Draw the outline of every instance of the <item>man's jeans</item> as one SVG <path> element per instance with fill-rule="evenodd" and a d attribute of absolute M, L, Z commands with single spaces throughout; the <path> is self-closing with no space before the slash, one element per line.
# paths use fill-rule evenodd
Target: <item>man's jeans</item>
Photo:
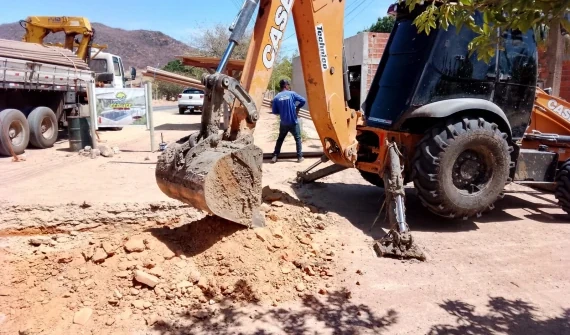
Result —
<path fill-rule="evenodd" d="M 287 134 L 290 133 L 295 138 L 296 144 L 297 158 L 302 158 L 302 148 L 301 133 L 300 124 L 298 123 L 293 125 L 286 125 L 280 124 L 279 135 L 276 143 L 275 148 L 273 155 L 274 157 L 279 155 L 280 153 L 283 142 Z"/>

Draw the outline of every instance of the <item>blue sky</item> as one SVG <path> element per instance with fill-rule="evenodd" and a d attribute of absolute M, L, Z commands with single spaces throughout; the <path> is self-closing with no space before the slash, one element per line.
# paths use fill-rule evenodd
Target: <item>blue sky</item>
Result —
<path fill-rule="evenodd" d="M 221 0 L 207 1 L 191 0 L 187 1 L 161 0 L 152 1 L 146 0 L 106 0 L 84 1 L 54 0 L 26 0 L 24 4 L 12 6 L 4 6 L 0 12 L 0 23 L 7 23 L 14 22 L 32 15 L 45 16 L 84 16 L 93 22 L 99 22 L 109 26 L 128 30 L 139 29 L 157 30 L 169 35 L 186 43 L 191 42 L 192 38 L 200 35 L 202 31 L 218 23 L 230 25 L 242 4 L 242 0 Z M 348 37 L 369 26 L 380 16 L 386 15 L 387 7 L 396 0 L 346 0 L 345 23 L 345 36 Z M 288 24 L 285 36 L 289 38 L 283 42 L 282 47 L 283 54 L 290 54 L 296 50 L 296 39 L 292 36 L 294 32 L 293 24 Z"/>

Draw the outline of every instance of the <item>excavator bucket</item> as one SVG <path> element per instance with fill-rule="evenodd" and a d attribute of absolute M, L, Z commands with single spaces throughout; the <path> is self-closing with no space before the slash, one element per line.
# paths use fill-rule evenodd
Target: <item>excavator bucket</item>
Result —
<path fill-rule="evenodd" d="M 194 207 L 234 222 L 250 227 L 259 227 L 264 226 L 264 218 L 259 211 L 261 203 L 262 150 L 248 141 L 223 141 L 212 138 L 208 138 L 193 146 L 190 135 L 169 146 L 159 158 L 156 169 L 156 180 L 161 191 L 170 197 L 189 204 Z"/>

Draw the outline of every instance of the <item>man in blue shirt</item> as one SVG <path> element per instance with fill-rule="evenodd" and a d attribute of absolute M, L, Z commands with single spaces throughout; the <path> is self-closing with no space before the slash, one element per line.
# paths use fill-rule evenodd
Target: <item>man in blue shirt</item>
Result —
<path fill-rule="evenodd" d="M 298 121 L 298 111 L 305 105 L 306 100 L 295 92 L 291 90 L 289 81 L 283 78 L 280 82 L 281 91 L 275 96 L 272 102 L 272 114 L 280 114 L 280 124 L 279 133 L 272 159 L 273 164 L 277 161 L 284 140 L 289 132 L 295 139 L 298 162 L 302 162 L 304 159 L 302 155 L 302 151 L 301 130 Z"/>

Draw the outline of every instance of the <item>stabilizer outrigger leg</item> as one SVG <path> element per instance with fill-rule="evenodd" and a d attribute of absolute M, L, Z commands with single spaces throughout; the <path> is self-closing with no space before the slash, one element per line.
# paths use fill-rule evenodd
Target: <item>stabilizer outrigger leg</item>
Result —
<path fill-rule="evenodd" d="M 400 160 L 401 154 L 395 142 L 385 142 L 388 147 L 387 156 L 388 161 L 383 176 L 385 188 L 385 201 L 383 206 L 387 211 L 387 216 L 391 226 L 389 231 L 384 237 L 374 242 L 374 249 L 379 257 L 394 257 L 402 259 L 407 258 L 417 259 L 421 261 L 425 261 L 426 257 L 423 251 L 414 242 L 408 226 L 406 222 L 405 211 L 405 196 L 403 179 L 402 174 L 403 169 Z"/>
<path fill-rule="evenodd" d="M 297 176 L 296 180 L 300 183 L 311 183 L 317 180 L 336 173 L 347 169 L 348 168 L 337 164 L 330 165 L 316 171 L 310 172 L 319 165 L 328 162 L 329 158 L 324 154 L 320 159 L 320 160 L 316 162 L 303 171 L 297 172 Z"/>

